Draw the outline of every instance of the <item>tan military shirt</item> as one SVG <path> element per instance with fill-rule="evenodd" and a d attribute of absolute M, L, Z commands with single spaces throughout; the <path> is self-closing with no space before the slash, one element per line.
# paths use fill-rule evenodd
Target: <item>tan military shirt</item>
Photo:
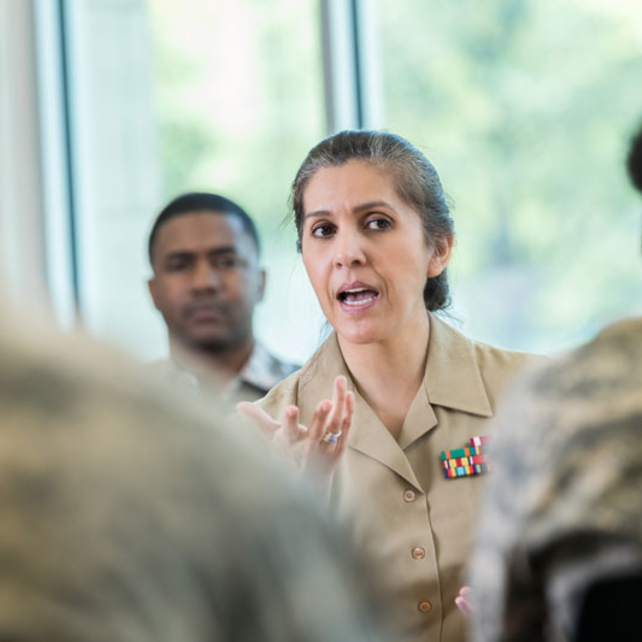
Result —
<path fill-rule="evenodd" d="M 366 554 L 381 577 L 406 639 L 452 642 L 466 639 L 466 621 L 453 603 L 463 582 L 463 571 L 470 549 L 482 477 L 444 478 L 440 451 L 468 446 L 471 437 L 488 434 L 498 396 L 508 381 L 529 357 L 471 341 L 432 314 L 424 382 L 411 405 L 397 442 L 357 391 L 342 357 L 336 336 L 332 334 L 301 370 L 277 386 L 259 403 L 271 416 L 280 419 L 287 404 L 299 405 L 302 423 L 308 424 L 319 401 L 331 397 L 335 376 L 345 374 L 356 398 L 355 413 L 347 450 L 333 481 L 330 506 L 350 524 L 357 544 Z"/>

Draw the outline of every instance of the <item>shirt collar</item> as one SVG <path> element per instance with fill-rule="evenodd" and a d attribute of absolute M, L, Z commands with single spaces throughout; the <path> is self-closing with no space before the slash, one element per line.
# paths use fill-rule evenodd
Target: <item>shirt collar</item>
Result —
<path fill-rule="evenodd" d="M 429 401 L 433 404 L 486 417 L 493 416 L 491 404 L 484 385 L 478 362 L 474 343 L 434 314 L 430 314 L 430 332 L 428 354 L 424 379 L 424 384 Z M 334 379 L 338 375 L 343 374 L 351 381 L 349 373 L 341 353 L 336 334 L 333 332 L 312 357 L 301 372 L 300 384 L 301 390 L 312 383 L 319 392 L 319 399 L 331 398 Z"/>
<path fill-rule="evenodd" d="M 376 416 L 368 417 L 373 411 L 357 393 L 355 417 L 349 440 L 351 447 L 384 464 L 414 486 L 421 488 L 402 448 L 410 444 L 437 424 L 437 418 L 431 406 L 438 405 L 487 417 L 492 416 L 491 406 L 483 384 L 476 356 L 474 344 L 444 322 L 430 314 L 430 336 L 424 386 L 426 393 L 423 406 L 420 398 L 416 397 L 409 411 L 418 415 L 422 419 L 412 422 L 414 428 L 402 435 L 403 444 L 398 444 Z M 299 400 L 305 397 L 305 390 L 309 385 L 314 393 L 310 403 L 301 408 L 303 423 L 309 422 L 317 403 L 322 399 L 332 397 L 334 378 L 342 373 L 348 380 L 348 387 L 354 391 L 353 383 L 339 347 L 336 334 L 332 333 L 303 368 L 299 380 Z"/>
<path fill-rule="evenodd" d="M 424 385 L 431 404 L 442 406 L 486 417 L 493 416 L 491 404 L 485 388 L 479 366 L 474 342 L 467 338 L 434 314 L 430 314 L 430 333 Z"/>

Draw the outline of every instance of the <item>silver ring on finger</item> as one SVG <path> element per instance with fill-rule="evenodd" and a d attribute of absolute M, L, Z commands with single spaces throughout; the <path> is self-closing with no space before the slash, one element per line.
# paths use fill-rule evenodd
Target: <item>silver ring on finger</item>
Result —
<path fill-rule="evenodd" d="M 324 435 L 322 439 L 325 443 L 334 444 L 341 435 L 343 433 L 340 431 L 335 433 L 330 431 L 327 431 Z"/>

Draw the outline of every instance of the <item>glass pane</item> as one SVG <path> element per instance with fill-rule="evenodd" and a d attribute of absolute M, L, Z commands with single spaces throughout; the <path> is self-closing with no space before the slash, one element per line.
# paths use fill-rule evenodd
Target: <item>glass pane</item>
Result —
<path fill-rule="evenodd" d="M 268 282 L 266 299 L 257 311 L 256 326 L 258 335 L 278 354 L 299 362 L 316 347 L 320 316 L 296 254 L 293 224 L 281 225 L 288 212 L 289 185 L 307 150 L 324 135 L 324 113 L 318 3 L 295 0 L 190 0 L 178 3 L 173 0 L 153 0 L 149 5 L 153 21 L 156 103 L 160 133 L 164 200 L 168 200 L 180 192 L 198 190 L 218 192 L 240 203 L 257 222 L 261 235 Z"/>
<path fill-rule="evenodd" d="M 288 210 L 289 186 L 305 153 L 324 133 L 322 70 L 317 3 L 294 0 L 183 0 L 120 0 L 97 7 L 92 23 L 106 25 L 106 12 L 117 37 L 91 57 L 102 55 L 94 78 L 102 78 L 125 54 L 122 50 L 132 37 L 146 48 L 146 68 L 133 73 L 131 64 L 120 64 L 120 74 L 112 86 L 90 81 L 77 88 L 92 95 L 93 110 L 103 111 L 100 124 L 90 118 L 96 137 L 105 139 L 104 145 L 92 148 L 83 156 L 94 168 L 90 188 L 105 195 L 97 207 L 81 207 L 81 266 L 84 316 L 92 333 L 119 343 L 144 358 L 154 358 L 167 353 L 164 323 L 152 306 L 144 284 L 151 272 L 146 257 L 147 236 L 155 216 L 170 199 L 183 192 L 196 190 L 220 193 L 240 203 L 257 222 L 261 234 L 268 279 L 266 299 L 257 310 L 256 324 L 258 336 L 279 356 L 301 362 L 315 347 L 321 322 L 296 252 L 293 225 L 280 226 Z M 103 204 L 119 192 L 123 202 L 136 193 L 141 164 L 148 168 L 154 188 L 119 217 Z M 97 29 L 78 46 L 74 59 L 85 50 L 95 52 L 102 33 Z M 101 96 L 111 88 L 117 91 L 114 109 L 106 110 Z M 120 124 L 132 121 L 132 95 L 147 92 L 137 103 L 136 122 L 128 128 Z M 139 21 L 134 24 L 125 17 L 136 7 Z M 118 182 L 108 179 L 118 166 Z M 113 149 L 119 153 L 101 154 L 101 149 Z"/>
<path fill-rule="evenodd" d="M 386 127 L 411 139 L 435 164 L 454 205 L 457 243 L 450 273 L 454 302 L 453 316 L 471 336 L 507 347 L 550 352 L 590 337 L 602 325 L 613 318 L 641 312 L 640 206 L 626 180 L 623 165 L 629 135 L 642 116 L 642 36 L 642 4 L 636 0 L 449 0 L 378 0 Z"/>

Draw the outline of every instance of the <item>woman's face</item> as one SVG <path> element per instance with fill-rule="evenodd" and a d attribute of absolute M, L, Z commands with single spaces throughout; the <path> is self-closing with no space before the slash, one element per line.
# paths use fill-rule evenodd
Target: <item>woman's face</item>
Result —
<path fill-rule="evenodd" d="M 423 298 L 423 291 L 427 277 L 436 277 L 446 268 L 453 239 L 433 247 L 428 247 L 419 215 L 398 196 L 391 176 L 384 170 L 362 161 L 354 160 L 341 166 L 321 169 L 310 180 L 303 194 L 304 218 L 302 225 L 302 257 L 309 278 L 328 321 L 344 340 L 361 344 L 382 341 L 416 327 L 413 323 L 425 320 L 426 313 Z"/>

